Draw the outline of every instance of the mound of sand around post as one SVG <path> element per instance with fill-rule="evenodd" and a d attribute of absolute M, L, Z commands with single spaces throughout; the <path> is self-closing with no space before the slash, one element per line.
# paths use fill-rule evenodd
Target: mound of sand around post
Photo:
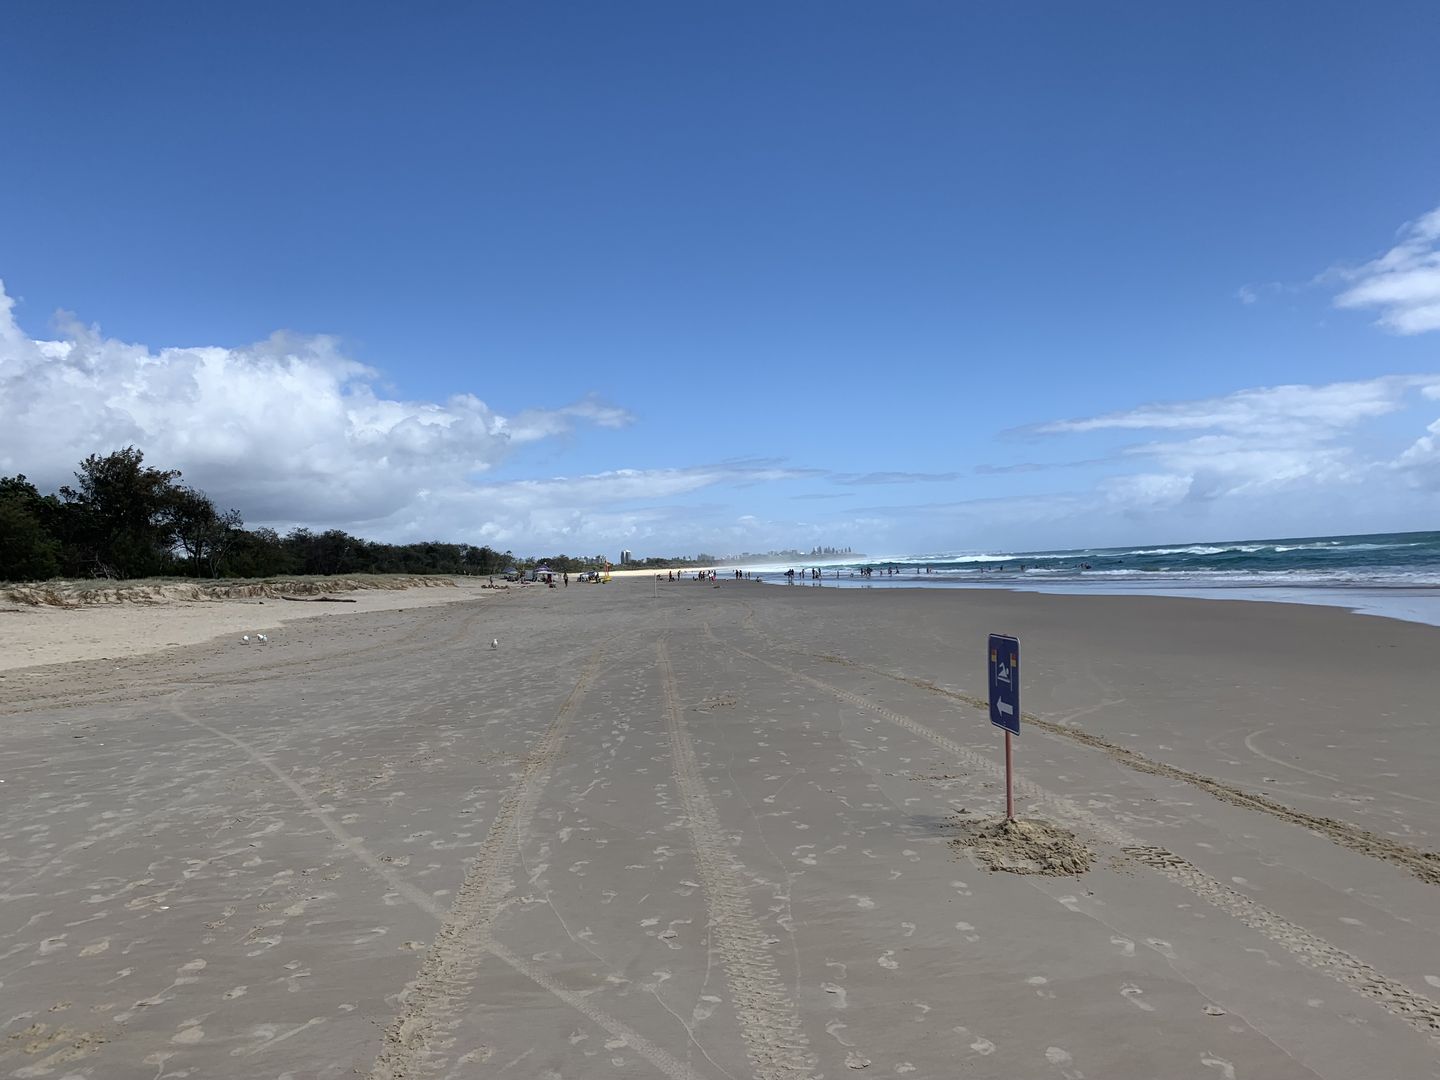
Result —
<path fill-rule="evenodd" d="M 1089 869 L 1095 857 L 1093 852 L 1070 831 L 1040 820 L 966 819 L 957 824 L 954 845 L 972 852 L 988 870 L 1020 874 L 1036 874 L 1050 876 L 1076 876 Z"/>
<path fill-rule="evenodd" d="M 124 604 L 162 604 L 175 601 L 195 602 L 319 595 L 323 593 L 437 587 L 455 587 L 456 581 L 451 577 L 407 575 L 378 575 L 373 577 L 305 577 L 240 580 L 152 579 L 127 582 L 61 581 L 4 586 L 0 595 L 11 602 L 32 607 L 43 606 L 69 608 Z"/>

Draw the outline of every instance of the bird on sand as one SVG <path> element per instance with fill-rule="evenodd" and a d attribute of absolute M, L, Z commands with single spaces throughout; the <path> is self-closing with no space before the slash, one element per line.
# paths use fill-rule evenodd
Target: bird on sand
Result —
<path fill-rule="evenodd" d="M 491 648 L 494 649 L 498 649 L 498 638 L 492 639 Z"/>

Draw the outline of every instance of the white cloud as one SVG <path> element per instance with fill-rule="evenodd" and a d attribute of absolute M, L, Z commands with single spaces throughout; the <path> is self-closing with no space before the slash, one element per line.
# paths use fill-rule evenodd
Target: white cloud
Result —
<path fill-rule="evenodd" d="M 1427 426 L 1427 434 L 1420 437 L 1402 453 L 1396 462 L 1396 467 L 1418 486 L 1434 490 L 1440 490 L 1440 419 Z"/>
<path fill-rule="evenodd" d="M 530 551 L 593 553 L 625 546 L 665 551 L 765 549 L 806 542 L 837 542 L 834 527 L 739 518 L 731 506 L 707 504 L 699 493 L 829 475 L 760 458 L 678 468 L 617 469 L 565 477 L 487 483 L 486 474 L 519 447 L 563 436 L 581 425 L 621 429 L 634 420 L 627 410 L 591 397 L 554 409 L 528 409 L 502 416 L 473 394 L 460 393 L 441 401 L 404 401 L 383 394 L 380 373 L 347 357 L 334 337 L 279 334 L 249 347 L 156 348 L 111 339 L 63 314 L 56 340 L 33 340 L 15 322 L 12 299 L 0 287 L 0 474 L 23 472 L 47 490 L 66 482 L 84 456 L 136 444 L 156 466 L 182 469 L 185 479 L 255 524 L 344 528 L 375 539 L 441 538 Z"/>
<path fill-rule="evenodd" d="M 428 498 L 406 508 L 407 518 L 386 524 L 393 530 L 408 535 L 441 535 L 505 548 L 536 543 L 548 550 L 586 550 L 647 543 L 671 553 L 718 547 L 728 540 L 740 548 L 787 546 L 794 526 L 751 521 L 742 528 L 732 527 L 723 508 L 675 502 L 713 487 L 735 487 L 813 476 L 813 470 L 790 468 L 771 461 L 743 461 L 681 468 L 623 469 L 566 477 L 473 484 L 466 489 Z M 446 522 L 471 522 L 471 527 L 457 530 Z"/>
<path fill-rule="evenodd" d="M 1160 439 L 1124 447 L 1119 457 L 1144 463 L 1147 472 L 1104 480 L 1098 492 L 1109 504 L 1154 510 L 1229 497 L 1268 497 L 1301 490 L 1334 492 L 1389 468 L 1409 470 L 1422 482 L 1433 462 L 1440 473 L 1440 451 L 1435 444 L 1436 425 L 1395 462 L 1365 456 L 1355 449 L 1353 435 L 1361 425 L 1413 405 L 1415 397 L 1440 398 L 1440 375 L 1396 375 L 1355 382 L 1254 388 L 1202 400 L 1153 404 L 1094 417 L 1056 421 L 1031 429 L 1042 434 L 1079 434 L 1103 431 L 1184 433 L 1189 437 Z"/>
<path fill-rule="evenodd" d="M 936 473 L 901 471 L 884 471 L 863 473 L 837 473 L 830 476 L 833 482 L 850 486 L 856 486 L 951 482 L 963 474 L 956 472 L 940 472 Z"/>
<path fill-rule="evenodd" d="M 1440 207 L 1401 228 L 1398 242 L 1386 253 L 1358 267 L 1339 269 L 1332 274 L 1353 283 L 1333 301 L 1341 308 L 1375 308 L 1380 310 L 1379 325 L 1399 334 L 1411 335 L 1440 329 Z"/>
<path fill-rule="evenodd" d="M 623 409 L 590 398 L 556 410 L 535 409 L 504 417 L 471 393 L 459 393 L 442 402 L 396 400 L 377 391 L 377 372 L 345 356 L 333 337 L 279 334 L 249 347 L 160 348 L 117 341 L 64 316 L 58 340 L 32 340 L 15 322 L 12 299 L 0 289 L 0 473 L 22 471 L 48 486 L 62 482 L 85 455 L 135 444 L 157 466 L 182 468 L 186 479 L 255 520 L 343 526 L 420 517 L 427 504 L 453 501 L 473 489 L 470 478 L 496 466 L 514 446 L 562 435 L 581 423 L 620 428 L 632 419 Z M 451 536 L 463 521 L 433 522 L 438 532 Z"/>
<path fill-rule="evenodd" d="M 1220 430 L 1248 436 L 1275 437 L 1288 434 L 1309 435 L 1348 428 L 1363 420 L 1400 410 L 1410 391 L 1440 392 L 1440 375 L 1396 375 L 1361 381 L 1314 385 L 1292 385 L 1247 389 L 1221 396 L 1193 401 L 1151 404 L 1089 418 L 1062 420 L 1039 425 L 1032 430 L 1044 434 L 1077 433 L 1105 430 Z"/>

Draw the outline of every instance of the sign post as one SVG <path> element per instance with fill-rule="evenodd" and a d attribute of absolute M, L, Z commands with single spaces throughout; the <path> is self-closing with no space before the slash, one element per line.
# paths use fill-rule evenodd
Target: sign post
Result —
<path fill-rule="evenodd" d="M 1020 734 L 1020 680 L 1019 671 L 1020 649 L 1018 639 L 1010 636 L 993 634 L 988 638 L 988 663 L 989 707 L 991 724 L 1005 730 L 1006 819 L 1009 823 L 1014 821 L 1012 753 L 1012 738 Z"/>

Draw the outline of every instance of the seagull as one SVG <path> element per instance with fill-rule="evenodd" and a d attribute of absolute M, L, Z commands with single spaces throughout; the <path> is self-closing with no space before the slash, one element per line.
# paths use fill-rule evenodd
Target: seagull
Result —
<path fill-rule="evenodd" d="M 491 648 L 494 649 L 498 649 L 498 638 L 492 639 Z"/>
<path fill-rule="evenodd" d="M 268 643 L 268 638 L 265 634 L 261 633 L 257 634 L 257 638 L 258 642 L 263 643 Z"/>
<path fill-rule="evenodd" d="M 242 643 L 249 643 L 250 639 L 249 635 L 242 635 Z"/>

